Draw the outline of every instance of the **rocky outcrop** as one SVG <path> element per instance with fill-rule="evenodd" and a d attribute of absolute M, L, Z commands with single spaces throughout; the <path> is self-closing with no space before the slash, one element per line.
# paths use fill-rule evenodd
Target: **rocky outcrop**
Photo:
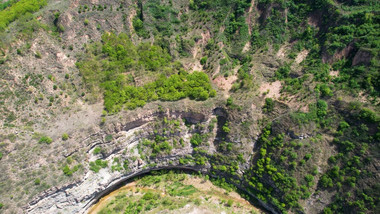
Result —
<path fill-rule="evenodd" d="M 229 116 L 223 108 L 217 108 L 207 113 L 184 112 L 178 111 L 157 112 L 137 118 L 124 124 L 115 124 L 106 131 L 94 134 L 85 139 L 87 147 L 83 149 L 87 152 L 88 160 L 93 161 L 100 159 L 107 161 L 111 166 L 100 170 L 97 174 L 86 167 L 87 172 L 81 180 L 77 180 L 71 183 L 49 189 L 45 191 L 33 199 L 24 209 L 28 213 L 44 214 L 53 213 L 84 213 L 103 196 L 114 190 L 127 181 L 132 178 L 154 170 L 169 169 L 179 169 L 197 171 L 213 177 L 219 176 L 226 177 L 227 181 L 229 176 L 223 175 L 216 175 L 210 172 L 211 164 L 197 165 L 194 163 L 180 164 L 180 158 L 190 157 L 194 150 L 190 143 L 190 138 L 193 132 L 205 133 L 205 130 L 189 129 L 189 126 L 196 127 L 207 127 L 212 119 L 216 117 L 226 120 Z M 181 122 L 176 131 L 171 132 L 171 136 L 181 137 L 185 143 L 179 148 L 173 148 L 169 154 L 160 154 L 153 157 L 149 155 L 148 151 L 139 151 L 139 145 L 142 139 L 152 137 L 160 121 L 167 120 L 162 118 L 175 119 Z M 115 163 L 115 158 L 130 161 L 127 170 L 112 170 Z M 213 142 L 217 137 L 218 133 L 215 131 L 209 135 L 210 148 L 214 148 Z M 262 206 L 275 214 L 276 210 L 269 205 L 259 200 Z M 100 153 L 94 153 L 94 149 L 100 145 L 104 150 Z M 207 156 L 211 156 L 218 151 L 214 149 L 208 149 Z M 112 130 L 113 140 L 109 141 L 105 140 L 105 136 L 110 134 Z M 239 188 L 245 192 L 245 188 L 240 184 L 234 184 Z M 74 154 L 79 151 L 78 149 L 70 153 Z M 256 198 L 252 193 L 246 193 Z M 187 125 L 181 120 L 186 120 Z M 168 128 L 168 124 L 164 129 Z"/>
<path fill-rule="evenodd" d="M 123 124 L 117 124 L 110 130 L 113 130 L 114 139 L 109 143 L 104 140 L 106 133 L 102 132 L 94 134 L 83 140 L 88 141 L 86 150 L 89 161 L 94 161 L 98 159 L 106 160 L 111 166 L 114 158 L 121 158 L 135 160 L 129 166 L 128 171 L 114 171 L 109 167 L 101 170 L 97 173 L 87 169 L 87 172 L 82 179 L 59 187 L 54 187 L 43 192 L 32 200 L 25 209 L 29 213 L 56 213 L 60 212 L 67 213 L 85 213 L 87 209 L 101 197 L 122 183 L 131 178 L 135 177 L 153 170 L 166 169 L 184 169 L 207 172 L 207 166 L 183 166 L 179 164 L 179 158 L 192 154 L 193 149 L 189 143 L 189 135 L 184 124 L 176 134 L 181 136 L 188 143 L 180 149 L 173 149 L 170 154 L 153 158 L 147 158 L 143 160 L 137 150 L 137 146 L 142 138 L 148 138 L 152 132 L 150 123 L 158 118 L 162 118 L 166 117 L 176 119 L 184 119 L 191 123 L 207 123 L 206 119 L 206 115 L 200 113 L 173 111 L 168 112 L 158 112 L 138 118 L 133 121 Z M 94 148 L 101 145 L 108 150 L 103 154 L 93 154 Z M 79 151 L 79 149 L 77 149 L 64 156 L 69 156 Z"/>

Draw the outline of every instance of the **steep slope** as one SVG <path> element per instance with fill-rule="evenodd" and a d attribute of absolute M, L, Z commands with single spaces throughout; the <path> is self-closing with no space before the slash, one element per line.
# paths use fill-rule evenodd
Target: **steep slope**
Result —
<path fill-rule="evenodd" d="M 46 1 L 21 0 L 3 2 L 0 7 L 0 116 L 1 120 L 0 143 L 0 212 L 9 213 L 29 212 L 34 213 L 83 212 L 102 195 L 121 181 L 147 171 L 165 168 L 190 168 L 232 184 L 245 191 L 247 199 L 255 200 L 272 212 L 337 213 L 379 213 L 379 207 L 379 114 L 379 18 L 380 5 L 377 1 L 239 0 L 202 1 L 198 0 L 185 1 L 131 0 L 124 1 L 104 0 Z"/>

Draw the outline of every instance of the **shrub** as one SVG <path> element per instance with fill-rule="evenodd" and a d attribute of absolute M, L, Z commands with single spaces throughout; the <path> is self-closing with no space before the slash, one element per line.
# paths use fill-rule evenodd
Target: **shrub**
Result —
<path fill-rule="evenodd" d="M 333 187 L 333 183 L 332 179 L 327 176 L 328 175 L 323 175 L 320 180 L 321 181 L 319 181 L 322 186 L 322 187 L 326 188 L 329 187 Z"/>
<path fill-rule="evenodd" d="M 63 171 L 65 175 L 70 176 L 75 172 L 78 170 L 81 165 L 75 165 L 71 170 L 70 168 L 67 164 L 62 168 L 62 172 Z"/>
<path fill-rule="evenodd" d="M 101 119 L 100 125 L 104 125 L 106 121 L 106 119 L 107 118 L 103 117 Z"/>
<path fill-rule="evenodd" d="M 322 118 L 327 115 L 327 108 L 328 106 L 326 101 L 322 100 L 318 100 L 317 103 L 317 116 L 320 118 Z"/>
<path fill-rule="evenodd" d="M 63 173 L 68 176 L 71 176 L 72 174 L 72 173 L 68 165 L 66 164 L 62 169 Z"/>
<path fill-rule="evenodd" d="M 280 80 L 285 78 L 289 77 L 289 76 L 291 70 L 290 65 L 285 65 L 281 67 L 275 72 L 275 74 L 276 78 Z"/>
<path fill-rule="evenodd" d="M 100 147 L 96 147 L 93 151 L 93 154 L 96 155 L 100 153 L 101 152 L 101 148 Z"/>
<path fill-rule="evenodd" d="M 148 200 L 148 201 L 153 199 L 157 197 L 154 196 L 156 195 L 151 192 L 146 192 L 148 193 L 145 193 L 143 197 L 142 198 L 142 199 L 147 200 Z"/>
<path fill-rule="evenodd" d="M 98 172 L 99 172 L 101 168 L 106 168 L 108 165 L 108 161 L 103 161 L 100 159 L 99 159 L 94 162 L 90 162 L 90 170 L 91 170 L 97 173 Z"/>
<path fill-rule="evenodd" d="M 200 61 L 201 66 L 202 65 L 205 65 L 207 61 L 208 57 L 207 59 L 207 56 L 203 57 L 202 57 Z"/>
<path fill-rule="evenodd" d="M 87 19 L 84 20 L 84 25 L 87 26 L 89 24 L 89 20 Z"/>
<path fill-rule="evenodd" d="M 41 53 L 38 51 L 36 51 L 35 56 L 37 58 L 41 59 L 42 57 Z"/>
<path fill-rule="evenodd" d="M 113 136 L 110 134 L 108 135 L 106 135 L 105 140 L 107 142 L 109 142 L 113 140 Z"/>
<path fill-rule="evenodd" d="M 142 20 L 136 16 L 135 18 L 134 16 L 132 23 L 137 35 L 140 37 L 145 38 L 143 39 L 149 38 L 149 32 L 145 29 L 144 24 Z"/>
<path fill-rule="evenodd" d="M 190 142 L 193 146 L 197 146 L 201 144 L 203 140 L 203 136 L 197 133 L 196 133 L 191 137 Z"/>
<path fill-rule="evenodd" d="M 226 105 L 228 106 L 232 106 L 233 104 L 233 100 L 230 96 L 227 100 Z"/>
<path fill-rule="evenodd" d="M 379 121 L 379 117 L 377 116 L 375 112 L 371 111 L 370 109 L 364 108 L 360 111 L 359 117 L 362 119 L 366 120 L 368 122 L 374 123 L 378 121 Z"/>
<path fill-rule="evenodd" d="M 233 203 L 233 202 L 230 198 L 227 202 L 227 206 L 230 207 L 232 207 Z"/>
<path fill-rule="evenodd" d="M 323 85 L 320 85 L 319 89 L 320 91 L 322 96 L 326 96 L 330 97 L 333 96 L 332 89 L 331 91 L 330 87 L 325 84 L 321 84 Z"/>
<path fill-rule="evenodd" d="M 347 123 L 348 122 L 343 121 L 341 123 L 340 121 L 339 128 L 338 129 L 343 131 L 351 126 Z"/>
<path fill-rule="evenodd" d="M 60 33 L 63 33 L 65 30 L 64 26 L 62 24 L 58 24 L 57 28 Z"/>
<path fill-rule="evenodd" d="M 290 156 L 292 159 L 297 159 L 298 155 L 296 154 L 298 153 L 292 152 L 291 151 Z"/>
<path fill-rule="evenodd" d="M 230 132 L 230 129 L 228 125 L 229 125 L 227 121 L 223 126 L 222 128 L 223 132 L 228 133 Z"/>
<path fill-rule="evenodd" d="M 265 101 L 265 103 L 263 107 L 263 112 L 268 112 L 268 113 L 273 111 L 274 109 L 274 103 L 273 99 L 269 98 L 266 98 Z"/>
<path fill-rule="evenodd" d="M 66 141 L 67 139 L 68 141 L 69 135 L 67 133 L 63 133 L 62 136 L 62 140 Z"/>
<path fill-rule="evenodd" d="M 50 137 L 46 136 L 42 136 L 39 140 L 38 142 L 40 143 L 44 143 L 48 144 L 52 143 L 52 139 Z"/>
<path fill-rule="evenodd" d="M 34 181 L 35 186 L 36 185 L 40 185 L 41 182 L 39 178 L 36 178 Z"/>
<path fill-rule="evenodd" d="M 305 181 L 308 182 L 310 182 L 314 180 L 314 177 L 312 175 L 308 174 L 305 176 Z"/>

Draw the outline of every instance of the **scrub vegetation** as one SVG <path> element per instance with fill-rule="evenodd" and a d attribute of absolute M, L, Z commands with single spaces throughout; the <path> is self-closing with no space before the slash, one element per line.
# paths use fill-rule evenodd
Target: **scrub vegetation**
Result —
<path fill-rule="evenodd" d="M 260 201 L 280 213 L 380 213 L 379 184 L 380 90 L 380 4 L 378 0 L 136 0 L 74 1 L 0 0 L 0 172 L 0 213 L 25 213 L 28 202 L 32 209 L 43 204 L 38 208 L 52 207 L 56 213 L 88 202 L 84 192 L 74 188 L 91 189 L 82 186 L 87 182 L 79 183 L 84 177 L 99 181 L 92 187 L 105 188 L 107 178 L 117 179 L 140 170 L 175 166 L 199 169 L 210 177 L 216 178 L 213 183 L 233 193 L 239 188 L 246 190 L 241 195 L 252 201 Z M 162 212 L 187 209 L 186 204 L 202 209 L 206 203 L 217 201 L 205 194 L 204 190 L 186 183 L 188 177 L 181 174 L 158 174 L 140 178 L 133 189 L 117 196 L 99 213 L 117 213 Z M 235 199 L 219 196 L 220 200 L 211 210 L 218 213 L 222 208 L 234 213 L 239 207 Z M 52 188 L 59 194 L 64 192 L 69 201 L 56 206 L 47 203 L 57 195 L 40 195 Z M 78 195 L 85 200 L 77 203 L 71 198 Z"/>

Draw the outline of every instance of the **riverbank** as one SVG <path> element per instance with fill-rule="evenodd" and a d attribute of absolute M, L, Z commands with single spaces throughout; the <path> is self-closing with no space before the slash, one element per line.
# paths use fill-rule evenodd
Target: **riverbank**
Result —
<path fill-rule="evenodd" d="M 169 173 L 157 175 L 147 175 L 138 180 L 132 181 L 103 197 L 89 209 L 89 214 L 104 213 L 132 213 L 136 212 L 143 213 L 235 213 L 264 213 L 263 211 L 255 207 L 235 192 L 226 190 L 216 186 L 206 178 L 185 173 L 177 173 L 169 172 Z"/>

